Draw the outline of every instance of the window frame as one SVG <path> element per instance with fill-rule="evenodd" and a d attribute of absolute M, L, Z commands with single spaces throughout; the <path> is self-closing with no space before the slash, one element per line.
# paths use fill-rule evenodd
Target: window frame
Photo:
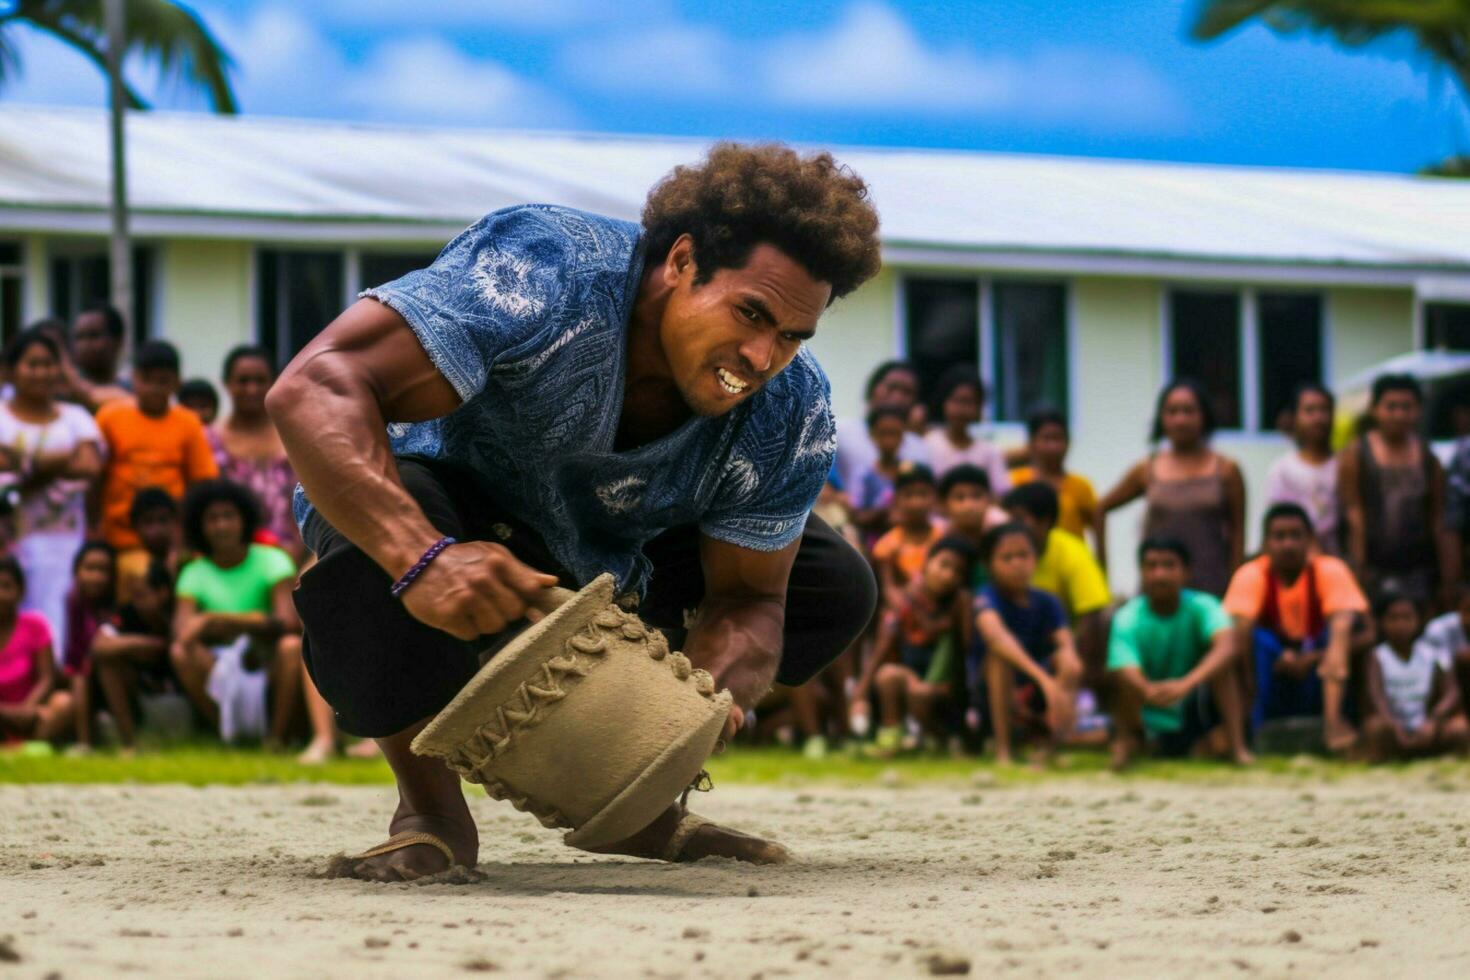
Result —
<path fill-rule="evenodd" d="M 1233 436 L 1275 436 L 1280 435 L 1268 421 L 1261 419 L 1260 329 L 1258 299 L 1261 294 L 1309 294 L 1318 298 L 1321 314 L 1319 323 L 1318 352 L 1322 370 L 1318 382 L 1329 385 L 1331 380 L 1332 326 L 1331 290 L 1287 284 L 1234 284 L 1203 280 L 1161 281 L 1159 299 L 1160 348 L 1160 385 L 1167 384 L 1174 376 L 1173 328 L 1171 295 L 1176 292 L 1234 293 L 1238 297 L 1239 315 L 1237 326 L 1241 357 L 1240 396 L 1241 402 L 1241 426 L 1232 428 L 1222 427 L 1217 432 Z"/>
<path fill-rule="evenodd" d="M 1470 308 L 1470 296 L 1444 295 L 1429 295 L 1419 294 L 1415 296 L 1414 315 L 1414 349 L 1422 351 L 1437 351 L 1442 350 L 1454 353 L 1465 353 L 1465 350 L 1453 348 L 1440 348 L 1431 346 L 1429 333 L 1428 306 L 1449 306 Z"/>
<path fill-rule="evenodd" d="M 996 282 L 1057 286 L 1063 290 L 1062 306 L 1065 367 L 1066 413 L 1069 425 L 1074 424 L 1078 393 L 1077 328 L 1073 278 L 1066 276 L 1014 274 L 978 274 L 949 269 L 916 267 L 902 269 L 895 278 L 894 333 L 895 357 L 906 359 L 910 357 L 907 286 L 910 279 L 938 279 L 975 282 L 977 290 L 978 318 L 976 325 L 979 364 L 974 365 L 986 387 L 986 411 L 980 427 L 990 431 L 1024 431 L 1025 419 L 1000 419 L 996 417 L 996 346 L 999 342 L 994 305 Z"/>
<path fill-rule="evenodd" d="M 27 244 L 20 236 L 4 236 L 0 241 L 7 245 L 14 245 L 17 250 L 17 262 L 0 264 L 0 281 L 8 281 L 13 283 L 18 295 L 18 321 L 14 325 L 14 331 L 0 339 L 7 343 L 14 334 L 24 329 L 28 321 L 27 296 L 27 261 L 29 257 Z"/>
<path fill-rule="evenodd" d="M 135 275 L 133 285 L 135 309 L 129 313 L 123 351 L 130 352 L 137 344 L 161 336 L 160 326 L 163 322 L 164 283 L 163 272 L 165 261 L 163 241 L 134 237 L 130 243 Z M 76 307 L 64 315 L 52 295 L 56 287 L 55 265 L 57 261 L 74 262 L 98 258 L 111 262 L 107 239 L 83 238 L 53 238 L 46 241 L 42 259 L 45 271 L 46 309 L 50 314 L 61 317 L 69 323 L 82 308 L 92 301 L 78 294 L 71 297 L 69 302 Z M 140 319 L 135 315 L 140 304 L 145 315 Z M 137 275 L 142 264 L 142 275 Z"/>

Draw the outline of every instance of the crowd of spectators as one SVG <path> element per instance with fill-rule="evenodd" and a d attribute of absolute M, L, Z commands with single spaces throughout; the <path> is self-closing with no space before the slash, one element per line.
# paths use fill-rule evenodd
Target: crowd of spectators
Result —
<path fill-rule="evenodd" d="M 249 346 L 231 350 L 220 371 L 230 411 L 219 418 L 219 392 L 205 379 L 182 384 L 179 352 L 162 339 L 140 343 L 123 371 L 124 323 L 114 309 L 96 304 L 69 324 L 49 319 L 24 330 L 5 347 L 0 412 L 0 740 L 46 740 L 85 753 L 98 741 L 102 721 L 123 752 L 134 751 L 141 714 L 158 699 L 187 699 L 196 723 L 227 741 L 255 738 L 276 749 L 305 741 L 302 762 L 321 762 L 338 749 L 332 715 L 303 668 L 301 630 L 290 595 L 305 552 L 290 513 L 295 477 L 264 406 L 276 367 L 266 351 Z"/>
<path fill-rule="evenodd" d="M 826 674 L 804 689 L 776 690 L 757 713 L 763 730 L 803 739 L 808 755 L 819 758 L 843 739 L 880 758 L 925 748 L 1011 760 L 1020 743 L 1041 763 L 1060 745 L 1110 745 L 1114 764 L 1123 767 L 1140 753 L 1214 756 L 1249 765 L 1261 734 L 1275 726 L 1310 734 L 1332 752 L 1376 761 L 1466 750 L 1470 740 L 1462 688 L 1470 674 L 1470 596 L 1461 577 L 1462 540 L 1470 519 L 1470 440 L 1460 441 L 1447 468 L 1419 432 L 1423 393 L 1413 376 L 1385 375 L 1375 381 L 1368 412 L 1344 446 L 1334 446 L 1334 393 L 1318 384 L 1300 387 L 1282 421 L 1294 445 L 1269 469 L 1260 552 L 1247 555 L 1247 487 L 1241 466 L 1212 446 L 1216 419 L 1206 390 L 1188 379 L 1173 380 L 1159 394 L 1149 439 L 1152 448 L 1100 497 L 1087 477 L 1068 469 L 1068 418 L 1044 407 L 1032 412 L 1024 445 L 1004 450 L 984 436 L 985 385 L 972 369 L 958 366 L 942 376 L 927 400 L 914 367 L 895 360 L 881 365 L 869 377 L 865 419 L 838 419 L 837 458 L 816 511 L 870 558 L 880 585 L 880 608 L 868 630 Z M 1139 595 L 1124 599 L 1109 587 L 1108 515 L 1138 499 L 1143 501 L 1137 563 Z"/>
<path fill-rule="evenodd" d="M 1259 733 L 1281 719 L 1315 719 L 1328 750 L 1378 760 L 1466 750 L 1470 736 L 1461 689 L 1470 675 L 1470 595 L 1461 578 L 1462 535 L 1470 524 L 1470 439 L 1460 443 L 1446 468 L 1420 434 L 1421 390 L 1412 376 L 1381 376 L 1373 387 L 1367 420 L 1344 446 L 1334 447 L 1334 395 L 1316 384 L 1297 391 L 1285 422 L 1295 446 L 1270 468 L 1259 554 L 1246 555 L 1247 487 L 1240 465 L 1211 446 L 1216 423 L 1207 392 L 1184 378 L 1159 393 L 1148 453 L 1100 498 L 1088 478 L 1067 468 L 1071 437 L 1066 415 L 1041 407 L 1029 417 L 1026 444 L 1004 450 L 982 434 L 986 387 L 971 368 L 946 372 L 926 399 L 915 369 L 896 360 L 878 366 L 866 384 L 867 416 L 838 419 L 836 461 L 815 512 L 871 559 L 880 588 L 880 607 L 868 629 L 828 671 L 800 689 L 778 689 L 756 710 L 750 738 L 772 730 L 798 733 L 814 757 L 845 741 L 882 758 L 925 748 L 1011 760 L 1021 747 L 1040 762 L 1062 745 L 1109 745 L 1119 767 L 1141 753 L 1211 755 L 1249 764 Z M 183 381 L 178 351 L 162 339 L 140 343 L 122 371 L 123 319 L 100 304 L 68 323 L 44 320 L 17 335 L 4 351 L 0 422 L 0 741 L 43 740 L 86 752 L 103 736 L 131 753 L 149 706 L 167 698 L 188 706 L 192 723 L 228 742 L 251 738 L 319 763 L 340 749 L 332 714 L 303 667 L 301 629 L 290 594 L 306 554 L 290 511 L 296 479 L 264 404 L 277 367 L 264 349 L 236 347 L 220 367 L 228 411 L 210 380 Z M 1109 587 L 1108 514 L 1143 499 L 1138 595 L 1125 600 Z"/>

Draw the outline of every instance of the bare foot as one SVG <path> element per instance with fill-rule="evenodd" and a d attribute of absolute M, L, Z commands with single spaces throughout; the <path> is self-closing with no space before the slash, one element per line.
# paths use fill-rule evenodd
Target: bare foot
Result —
<path fill-rule="evenodd" d="M 334 755 L 336 747 L 333 738 L 314 738 L 305 749 L 297 757 L 298 764 L 309 766 L 315 766 L 324 764 Z"/>
<path fill-rule="evenodd" d="M 1348 753 L 1356 746 L 1358 739 L 1357 733 L 1349 723 L 1340 720 L 1327 725 L 1324 730 L 1324 741 L 1329 752 L 1338 755 L 1343 755 Z"/>
<path fill-rule="evenodd" d="M 705 823 L 696 830 L 684 844 L 676 860 L 681 862 L 698 860 L 707 857 L 723 857 L 758 864 L 781 864 L 791 860 L 791 852 L 781 844 L 712 823 Z M 663 859 L 665 849 L 679 823 L 683 808 L 675 802 L 647 828 L 625 840 L 603 847 L 587 849 L 595 853 L 618 854 L 653 859 Z"/>
<path fill-rule="evenodd" d="M 341 877 L 380 882 L 409 881 L 447 871 L 452 865 L 438 848 L 427 844 L 415 844 L 384 854 L 362 859 L 340 856 L 332 859 L 324 873 L 326 877 Z M 432 834 L 447 843 L 456 857 L 453 864 L 471 868 L 476 866 L 478 854 L 478 830 L 462 797 L 459 812 L 451 815 L 411 813 L 401 801 L 390 825 L 390 836 L 407 831 L 419 831 Z"/>
<path fill-rule="evenodd" d="M 346 749 L 344 754 L 348 757 L 354 759 L 376 759 L 382 757 L 382 752 L 376 741 L 372 739 L 363 739 Z"/>
<path fill-rule="evenodd" d="M 1230 752 L 1230 760 L 1236 765 L 1244 767 L 1254 765 L 1256 761 L 1255 755 L 1243 746 Z"/>
<path fill-rule="evenodd" d="M 1120 736 L 1114 739 L 1111 745 L 1110 758 L 1110 769 L 1115 772 L 1124 772 L 1130 765 L 1137 747 L 1134 739 Z"/>

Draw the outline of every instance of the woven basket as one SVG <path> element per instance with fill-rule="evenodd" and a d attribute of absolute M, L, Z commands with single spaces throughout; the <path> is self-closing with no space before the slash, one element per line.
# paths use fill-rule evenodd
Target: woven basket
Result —
<path fill-rule="evenodd" d="M 728 690 L 716 693 L 712 677 L 679 653 L 671 653 L 662 634 L 613 604 L 614 579 L 604 574 L 576 594 L 561 590 L 561 604 L 497 653 L 411 743 L 414 753 L 441 758 L 466 780 L 484 785 L 489 794 L 535 816 L 544 826 L 570 829 L 564 840 L 575 847 L 593 848 L 623 840 L 647 826 L 696 779 L 715 746 L 733 703 Z"/>

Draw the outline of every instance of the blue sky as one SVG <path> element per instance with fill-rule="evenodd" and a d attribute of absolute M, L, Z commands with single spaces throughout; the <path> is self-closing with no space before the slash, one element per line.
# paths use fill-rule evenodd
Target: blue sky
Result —
<path fill-rule="evenodd" d="M 193 4 L 238 60 L 237 87 L 245 113 L 450 125 L 761 138 L 844 144 L 905 145 L 1212 162 L 1408 171 L 1454 152 L 1470 153 L 1470 117 L 1446 72 L 1433 70 L 1403 38 L 1349 51 L 1307 36 L 1282 39 L 1257 26 L 1206 46 L 1185 37 L 1193 3 L 1174 0 L 982 0 L 949 3 L 894 0 L 756 0 L 701 3 L 655 0 L 215 0 Z M 105 89 L 94 68 L 55 42 L 17 28 L 25 72 L 0 91 L 2 100 L 100 106 Z M 158 87 L 147 65 L 132 64 L 128 74 L 163 107 L 199 108 L 199 100 L 167 84 Z"/>

